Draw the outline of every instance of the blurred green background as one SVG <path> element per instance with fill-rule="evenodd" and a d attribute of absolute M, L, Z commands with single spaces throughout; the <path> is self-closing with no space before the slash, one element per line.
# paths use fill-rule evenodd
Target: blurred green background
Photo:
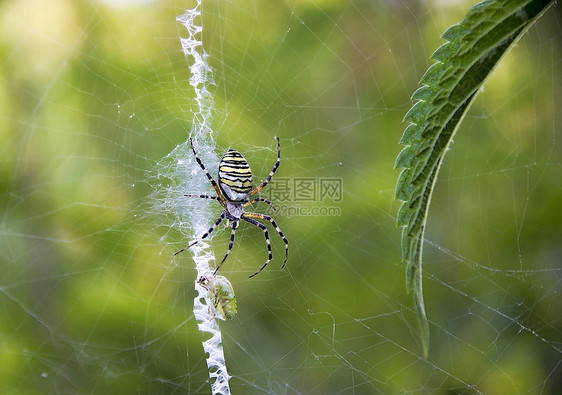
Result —
<path fill-rule="evenodd" d="M 342 215 L 275 217 L 292 244 L 286 270 L 279 269 L 283 245 L 272 232 L 275 260 L 258 277 L 248 279 L 267 255 L 260 230 L 241 225 L 233 253 L 221 270 L 236 288 L 239 316 L 221 324 L 233 394 L 425 393 L 557 393 L 562 386 L 561 362 L 562 180 L 562 57 L 562 16 L 559 6 L 548 11 L 505 59 L 484 88 L 460 128 L 440 174 L 430 210 L 424 254 L 424 289 L 431 333 L 429 359 L 423 360 L 411 296 L 406 294 L 395 217 L 400 203 L 393 198 L 398 171 L 393 167 L 411 98 L 445 29 L 462 19 L 474 1 L 203 1 L 204 45 L 215 73 L 216 133 L 220 154 L 232 145 L 249 159 L 256 180 L 266 177 L 275 158 L 273 135 L 281 136 L 283 160 L 276 178 L 342 180 L 343 200 L 312 203 L 339 207 Z M 210 393 L 200 334 L 191 312 L 195 274 L 189 252 L 173 260 L 173 253 L 187 242 L 167 214 L 156 209 L 149 197 L 159 185 L 154 178 L 156 162 L 188 138 L 194 93 L 189 84 L 189 62 L 182 53 L 178 38 L 187 32 L 174 18 L 195 4 L 189 1 L 119 2 L 84 0 L 0 0 L 0 389 L 2 393 Z M 225 252 L 229 231 L 216 234 L 211 245 L 219 256 Z"/>

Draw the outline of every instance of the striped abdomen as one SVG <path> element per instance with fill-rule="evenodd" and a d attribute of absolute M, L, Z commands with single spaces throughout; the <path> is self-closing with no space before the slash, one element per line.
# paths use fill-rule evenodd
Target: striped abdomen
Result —
<path fill-rule="evenodd" d="M 231 148 L 223 156 L 219 164 L 218 179 L 221 190 L 227 199 L 233 202 L 245 202 L 249 200 L 249 194 L 252 190 L 253 186 L 251 169 L 245 158 L 237 151 Z"/>

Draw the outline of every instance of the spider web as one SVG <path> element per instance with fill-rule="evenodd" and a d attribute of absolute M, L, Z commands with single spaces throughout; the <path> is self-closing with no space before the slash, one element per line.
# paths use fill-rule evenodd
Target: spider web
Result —
<path fill-rule="evenodd" d="M 256 184 L 266 177 L 276 159 L 275 135 L 281 138 L 281 165 L 270 185 L 259 194 L 274 201 L 276 213 L 262 203 L 251 210 L 273 215 L 291 243 L 286 269 L 280 269 L 285 247 L 268 223 L 275 258 L 260 275 L 248 278 L 268 257 L 262 231 L 245 223 L 238 228 L 233 251 L 221 269 L 235 289 L 239 316 L 219 324 L 233 394 L 421 393 L 556 393 L 561 386 L 561 348 L 562 166 L 561 149 L 562 35 L 560 7 L 551 8 L 504 59 L 462 124 L 441 171 L 431 206 L 424 249 L 424 292 L 431 333 L 429 358 L 423 358 L 411 295 L 406 294 L 400 252 L 400 231 L 394 224 L 399 203 L 393 197 L 398 171 L 392 168 L 411 95 L 430 63 L 429 56 L 442 42 L 439 34 L 462 18 L 474 1 L 457 2 L 365 1 L 202 1 L 203 45 L 214 75 L 212 133 L 197 140 L 197 152 L 213 176 L 222 153 L 232 146 L 249 160 Z M 221 211 L 216 201 L 186 198 L 182 195 L 214 192 L 195 162 L 186 140 L 194 131 L 195 92 L 189 82 L 191 61 L 181 50 L 180 38 L 188 35 L 176 17 L 195 5 L 193 1 L 128 2 L 11 0 L 0 3 L 0 73 L 1 165 L 0 388 L 3 393 L 211 393 L 206 357 L 193 311 L 197 274 L 190 252 L 172 255 L 211 226 Z M 223 257 L 231 232 L 220 225 L 208 243 L 215 256 Z M 177 192 L 159 200 L 164 189 Z"/>

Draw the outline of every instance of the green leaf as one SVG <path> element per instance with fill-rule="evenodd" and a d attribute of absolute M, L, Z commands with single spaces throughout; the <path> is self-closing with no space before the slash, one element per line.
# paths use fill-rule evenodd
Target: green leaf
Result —
<path fill-rule="evenodd" d="M 420 81 L 422 85 L 412 96 L 417 101 L 403 118 L 410 123 L 406 128 L 400 141 L 405 147 L 397 157 L 395 166 L 402 169 L 396 188 L 396 198 L 404 201 L 397 215 L 397 224 L 402 228 L 402 258 L 406 268 L 406 288 L 413 293 L 415 307 L 420 327 L 423 353 L 427 357 L 429 346 L 429 325 L 425 310 L 422 288 L 422 251 L 427 215 L 432 193 L 444 155 L 460 123 L 480 89 L 505 54 L 538 18 L 553 4 L 555 0 L 488 0 L 473 6 L 464 20 L 446 30 L 443 37 L 447 42 L 437 49 L 432 56 L 437 62 L 428 69 Z"/>

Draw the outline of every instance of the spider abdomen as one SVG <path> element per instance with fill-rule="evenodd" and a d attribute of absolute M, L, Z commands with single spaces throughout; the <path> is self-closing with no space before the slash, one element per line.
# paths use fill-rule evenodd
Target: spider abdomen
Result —
<path fill-rule="evenodd" d="M 237 150 L 230 148 L 224 155 L 219 163 L 218 180 L 219 185 L 226 198 L 233 202 L 245 202 L 249 200 L 249 195 L 253 187 L 253 182 L 252 173 L 249 165 L 245 158 Z"/>

